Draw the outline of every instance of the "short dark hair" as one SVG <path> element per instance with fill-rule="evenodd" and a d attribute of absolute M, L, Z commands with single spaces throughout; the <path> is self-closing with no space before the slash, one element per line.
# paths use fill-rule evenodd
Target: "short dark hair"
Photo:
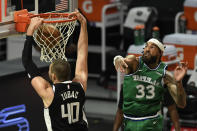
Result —
<path fill-rule="evenodd" d="M 70 65 L 68 61 L 60 59 L 58 59 L 54 60 L 51 64 L 51 72 L 54 73 L 59 81 L 66 81 L 70 79 L 71 71 Z"/>

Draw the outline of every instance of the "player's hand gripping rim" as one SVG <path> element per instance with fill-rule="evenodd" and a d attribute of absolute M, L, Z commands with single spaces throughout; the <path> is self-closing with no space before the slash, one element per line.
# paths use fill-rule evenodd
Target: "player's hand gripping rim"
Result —
<path fill-rule="evenodd" d="M 86 23 L 86 18 L 80 13 L 78 9 L 75 9 L 75 12 L 70 13 L 68 17 L 69 18 L 71 19 L 73 17 L 77 17 L 77 20 L 81 23 Z"/>

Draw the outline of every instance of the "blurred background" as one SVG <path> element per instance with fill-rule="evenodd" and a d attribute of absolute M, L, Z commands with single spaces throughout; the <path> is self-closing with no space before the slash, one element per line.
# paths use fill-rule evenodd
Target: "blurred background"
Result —
<path fill-rule="evenodd" d="M 132 54 L 139 56 L 142 55 L 143 47 L 147 40 L 153 37 L 159 39 L 162 43 L 166 45 L 166 49 L 163 55 L 162 60 L 169 65 L 168 71 L 172 71 L 180 61 L 188 61 L 188 72 L 183 81 L 184 88 L 187 94 L 187 106 L 183 109 L 175 108 L 178 114 L 179 119 L 177 120 L 180 125 L 181 130 L 193 131 L 197 131 L 197 42 L 197 0 L 108 0 L 78 0 L 78 10 L 87 18 L 88 24 L 89 45 L 88 50 L 88 84 L 86 96 L 85 108 L 88 119 L 90 131 L 109 131 L 113 129 L 113 125 L 117 109 L 122 80 L 122 75 L 116 72 L 113 63 L 114 56 L 119 55 L 125 56 Z M 8 34 L 0 39 L 0 126 L 0 131 L 16 131 L 20 128 L 24 130 L 38 131 L 42 131 L 46 130 L 43 117 L 43 105 L 41 100 L 31 86 L 21 63 L 21 57 L 23 46 L 25 39 L 25 35 L 11 35 Z M 171 119 L 172 116 L 169 112 L 169 107 L 164 105 L 162 108 L 164 117 L 164 131 L 174 131 L 174 125 Z M 39 60 L 40 52 L 35 49 L 33 51 L 34 60 L 47 80 L 48 67 L 49 63 L 44 63 Z M 39 13 L 50 12 L 54 7 L 55 0 L 39 0 Z M 70 47 L 77 44 L 80 26 L 78 23 L 66 46 Z M 21 6 L 21 1 L 15 0 L 8 0 L 8 4 L 12 8 L 6 8 L 8 13 L 11 10 L 19 10 Z M 2 3 L 1 5 L 0 35 L 4 34 L 5 30 L 11 27 L 2 27 L 9 23 L 3 23 L 2 14 L 6 12 Z M 76 56 L 76 52 L 74 51 L 66 54 L 74 72 Z M 35 10 L 35 0 L 23 0 L 24 7 L 31 11 Z M 9 119 L 14 120 L 9 124 Z"/>

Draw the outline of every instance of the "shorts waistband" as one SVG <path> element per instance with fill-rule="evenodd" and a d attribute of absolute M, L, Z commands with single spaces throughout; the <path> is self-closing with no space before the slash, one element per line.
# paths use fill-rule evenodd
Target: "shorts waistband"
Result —
<path fill-rule="evenodd" d="M 127 119 L 133 120 L 136 121 L 149 119 L 158 117 L 158 116 L 162 113 L 158 112 L 154 115 L 141 117 L 133 117 L 129 115 L 123 114 L 124 118 Z"/>

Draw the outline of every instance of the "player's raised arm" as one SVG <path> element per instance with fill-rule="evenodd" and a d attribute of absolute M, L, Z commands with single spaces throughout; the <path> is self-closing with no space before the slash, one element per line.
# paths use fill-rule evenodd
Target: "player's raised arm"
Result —
<path fill-rule="evenodd" d="M 139 61 L 138 63 L 138 58 L 137 58 L 133 55 L 129 55 L 127 56 L 126 57 L 126 58 L 121 57 L 123 56 L 115 56 L 114 59 L 114 65 L 117 71 L 120 70 L 120 72 L 127 74 L 135 72 L 137 68 Z"/>
<path fill-rule="evenodd" d="M 33 36 L 34 30 L 38 28 L 38 26 L 42 24 L 43 19 L 35 17 L 36 18 L 32 18 L 29 26 L 27 30 L 27 34 L 26 39 L 24 46 L 24 48 L 22 54 L 22 62 L 25 69 L 28 74 L 29 78 L 31 79 L 31 83 L 33 87 L 36 91 L 40 97 L 44 99 L 47 95 L 47 91 L 46 90 L 50 85 L 46 80 L 42 78 L 40 73 L 37 67 L 33 61 L 32 58 L 32 44 L 34 43 Z"/>
<path fill-rule="evenodd" d="M 88 70 L 87 66 L 88 52 L 88 39 L 87 26 L 87 22 L 84 16 L 80 13 L 78 12 L 80 11 L 75 11 L 77 12 L 71 13 L 70 17 L 75 16 L 77 16 L 77 18 L 79 21 L 81 25 L 80 33 L 78 42 L 77 53 L 77 59 L 76 63 L 75 78 L 72 80 L 75 81 L 79 82 L 83 85 L 84 91 L 86 91 L 87 85 Z"/>
<path fill-rule="evenodd" d="M 182 82 L 182 80 L 187 71 L 187 63 L 181 63 L 181 66 L 177 66 L 175 70 L 174 71 L 174 78 L 173 75 L 169 72 L 167 71 L 165 76 L 164 78 L 164 82 L 167 84 L 168 88 L 169 91 L 172 96 L 178 107 L 183 108 L 186 106 L 186 94 L 183 87 Z"/>

